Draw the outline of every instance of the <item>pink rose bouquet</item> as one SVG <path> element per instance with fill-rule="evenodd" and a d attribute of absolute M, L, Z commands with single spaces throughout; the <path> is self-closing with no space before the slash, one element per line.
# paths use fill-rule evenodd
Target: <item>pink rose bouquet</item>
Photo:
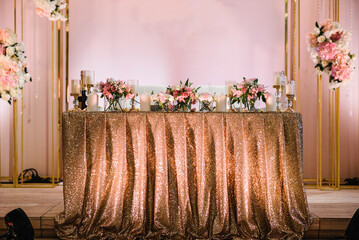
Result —
<path fill-rule="evenodd" d="M 334 90 L 344 84 L 349 82 L 351 78 L 353 70 L 353 66 L 352 62 L 355 58 L 354 54 L 350 53 L 349 49 L 350 33 L 347 31 L 342 29 L 339 23 L 328 19 L 320 25 L 316 22 L 314 31 L 308 33 L 307 38 L 308 49 L 312 59 L 318 72 L 326 72 L 329 76 L 329 87 Z"/>
<path fill-rule="evenodd" d="M 151 97 L 151 101 L 155 102 L 161 111 L 169 111 L 173 109 L 173 104 L 174 100 L 173 96 L 170 95 L 165 93 L 161 92 L 156 95 L 152 92 Z"/>
<path fill-rule="evenodd" d="M 127 84 L 123 81 L 117 80 L 112 79 L 114 78 L 109 78 L 104 82 L 100 82 L 97 87 L 99 91 L 101 94 L 100 98 L 107 98 L 105 99 L 109 102 L 109 106 L 105 109 L 108 110 L 119 110 L 123 111 L 125 109 L 121 106 L 120 101 L 122 99 L 127 100 L 131 99 L 135 97 L 135 95 L 132 91 L 131 86 Z"/>
<path fill-rule="evenodd" d="M 196 103 L 196 94 L 197 92 L 200 87 L 196 88 L 192 88 L 192 83 L 190 83 L 188 78 L 184 85 L 180 80 L 180 85 L 174 86 L 168 86 L 166 92 L 167 95 L 169 95 L 173 97 L 173 110 L 178 111 L 185 111 L 183 112 L 191 111 L 191 106 Z"/>
<path fill-rule="evenodd" d="M 232 93 L 230 97 L 230 104 L 232 105 L 236 103 L 243 103 L 245 107 L 246 108 L 250 111 L 256 111 L 255 107 L 255 103 L 257 100 L 261 100 L 266 103 L 266 99 L 269 95 L 269 93 L 265 91 L 265 89 L 264 85 L 258 84 L 258 79 L 249 79 L 243 78 L 243 82 L 242 83 L 233 85 L 232 90 L 231 88 Z"/>
<path fill-rule="evenodd" d="M 24 84 L 28 81 L 31 81 L 31 77 L 27 69 L 26 57 L 24 53 L 24 48 L 22 43 L 18 41 L 16 34 L 12 30 L 8 29 L 0 29 L 0 98 L 6 101 L 11 104 L 12 99 L 20 97 L 21 95 Z"/>

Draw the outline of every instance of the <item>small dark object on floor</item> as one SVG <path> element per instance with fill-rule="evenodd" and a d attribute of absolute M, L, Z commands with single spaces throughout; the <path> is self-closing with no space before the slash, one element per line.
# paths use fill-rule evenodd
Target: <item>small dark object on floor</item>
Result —
<path fill-rule="evenodd" d="M 346 183 L 344 184 L 349 185 L 359 185 L 359 177 L 356 177 L 352 178 L 346 178 L 345 181 Z"/>
<path fill-rule="evenodd" d="M 357 210 L 353 216 L 346 230 L 345 235 L 346 239 L 349 240 L 358 240 L 359 238 L 359 209 L 357 209 Z"/>
<path fill-rule="evenodd" d="M 5 222 L 8 230 L 9 232 L 3 236 L 7 237 L 4 239 L 11 240 L 33 240 L 34 238 L 34 231 L 31 223 L 25 212 L 20 208 L 17 208 L 6 214 L 5 218 Z"/>

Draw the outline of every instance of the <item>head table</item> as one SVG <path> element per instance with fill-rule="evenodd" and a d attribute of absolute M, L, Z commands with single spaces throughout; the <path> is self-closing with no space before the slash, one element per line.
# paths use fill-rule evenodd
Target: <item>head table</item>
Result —
<path fill-rule="evenodd" d="M 302 118 L 300 113 L 182 113 L 140 112 L 122 113 L 118 112 L 65 112 L 62 117 L 62 143 L 64 190 L 64 211 L 56 217 L 56 229 L 59 237 L 70 239 L 84 238 L 89 239 L 133 239 L 137 238 L 156 239 L 222 239 L 226 238 L 251 239 L 300 239 L 308 228 L 311 220 L 304 188 L 302 172 Z"/>

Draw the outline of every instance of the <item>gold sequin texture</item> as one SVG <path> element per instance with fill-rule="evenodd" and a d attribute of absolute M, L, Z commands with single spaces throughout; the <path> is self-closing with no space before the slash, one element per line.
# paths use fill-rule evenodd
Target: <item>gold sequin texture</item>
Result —
<path fill-rule="evenodd" d="M 65 112 L 63 116 L 62 146 L 64 183 L 64 211 L 56 217 L 56 230 L 60 238 L 71 239 L 134 239 L 138 238 L 155 239 L 300 239 L 309 227 L 311 220 L 302 175 L 302 131 L 302 116 L 298 113 L 179 113 L 135 112 L 131 113 L 109 112 Z"/>

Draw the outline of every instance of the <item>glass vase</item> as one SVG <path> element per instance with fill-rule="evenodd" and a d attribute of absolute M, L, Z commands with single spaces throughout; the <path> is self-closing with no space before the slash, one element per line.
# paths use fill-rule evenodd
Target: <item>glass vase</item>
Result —
<path fill-rule="evenodd" d="M 177 105 L 175 107 L 175 111 L 178 112 L 191 112 L 191 103 L 177 103 Z"/>
<path fill-rule="evenodd" d="M 121 99 L 107 99 L 108 104 L 110 104 L 106 107 L 105 111 L 124 111 L 123 102 L 122 104 Z"/>
<path fill-rule="evenodd" d="M 209 112 L 213 111 L 213 103 L 211 102 L 203 101 L 201 102 L 200 103 L 200 112 Z"/>

